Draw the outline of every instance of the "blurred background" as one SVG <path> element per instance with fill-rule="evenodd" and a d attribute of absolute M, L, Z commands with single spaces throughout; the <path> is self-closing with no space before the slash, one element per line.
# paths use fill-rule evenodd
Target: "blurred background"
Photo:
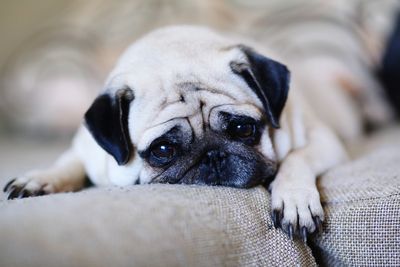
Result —
<path fill-rule="evenodd" d="M 397 0 L 306 0 L 134 0 L 130 1 L 88 0 L 18 0 L 1 0 L 0 6 L 0 178 L 16 175 L 33 167 L 41 167 L 47 165 L 68 145 L 86 110 L 94 98 L 102 88 L 102 83 L 124 49 L 133 41 L 150 30 L 161 26 L 173 24 L 196 24 L 209 26 L 221 31 L 245 35 L 280 49 L 289 57 L 300 52 L 301 45 L 296 45 L 296 39 L 287 42 L 291 35 L 290 31 L 304 30 L 305 24 L 313 23 L 319 19 L 338 18 L 352 27 L 364 38 L 364 45 L 373 64 L 379 61 L 386 36 L 391 29 L 395 8 L 399 4 Z M 293 27 L 300 23 L 302 28 Z"/>

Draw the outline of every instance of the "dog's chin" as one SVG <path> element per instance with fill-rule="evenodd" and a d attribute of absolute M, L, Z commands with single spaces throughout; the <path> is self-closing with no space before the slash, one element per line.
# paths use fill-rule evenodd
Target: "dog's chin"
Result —
<path fill-rule="evenodd" d="M 190 163 L 185 164 L 179 163 L 165 171 L 152 180 L 152 183 L 186 184 L 210 185 L 215 186 L 225 186 L 239 188 L 248 188 L 263 184 L 267 184 L 273 180 L 277 170 L 277 165 L 275 162 L 266 160 L 258 154 L 255 154 L 250 157 L 245 157 L 241 155 L 229 155 L 219 162 L 211 160 L 206 156 L 194 164 L 190 165 Z M 181 167 L 186 165 L 186 166 L 190 166 L 185 169 Z"/>

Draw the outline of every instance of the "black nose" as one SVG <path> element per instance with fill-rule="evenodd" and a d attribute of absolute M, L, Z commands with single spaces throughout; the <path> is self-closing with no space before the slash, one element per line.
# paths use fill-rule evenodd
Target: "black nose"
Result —
<path fill-rule="evenodd" d="M 227 156 L 226 152 L 213 149 L 215 150 L 210 150 L 205 153 L 205 156 L 203 162 L 213 169 L 216 173 L 219 176 L 223 170 L 223 168 L 225 164 Z"/>

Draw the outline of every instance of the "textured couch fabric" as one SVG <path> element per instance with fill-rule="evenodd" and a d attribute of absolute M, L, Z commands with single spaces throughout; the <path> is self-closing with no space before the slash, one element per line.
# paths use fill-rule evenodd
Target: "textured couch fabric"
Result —
<path fill-rule="evenodd" d="M 316 266 L 315 261 L 310 249 L 299 240 L 291 241 L 279 230 L 273 228 L 269 213 L 269 194 L 262 187 L 246 190 L 217 187 L 162 185 L 94 188 L 76 193 L 67 193 L 5 202 L 3 194 L 0 204 L 0 266 L 197 266 Z M 319 181 L 321 196 L 326 213 L 326 220 L 323 234 L 312 239 L 311 244 L 318 261 L 327 266 L 400 266 L 400 260 L 400 160 L 400 129 L 395 130 L 367 141 L 363 139 L 353 150 L 355 159 L 326 173 Z"/>
<path fill-rule="evenodd" d="M 279 230 L 274 229 L 270 220 L 268 195 L 263 188 L 245 190 L 217 187 L 193 186 L 152 185 L 148 186 L 135 186 L 124 188 L 97 188 L 78 193 L 61 194 L 0 203 L 0 266 L 236 266 L 314 266 L 315 262 L 308 247 L 300 241 L 292 242 Z"/>
<path fill-rule="evenodd" d="M 319 180 L 322 201 L 327 219 L 324 226 L 324 234 L 315 239 L 313 243 L 318 249 L 321 262 L 328 266 L 400 266 L 400 132 L 398 132 L 397 141 L 392 142 L 375 149 L 359 159 L 339 167 L 327 173 Z"/>

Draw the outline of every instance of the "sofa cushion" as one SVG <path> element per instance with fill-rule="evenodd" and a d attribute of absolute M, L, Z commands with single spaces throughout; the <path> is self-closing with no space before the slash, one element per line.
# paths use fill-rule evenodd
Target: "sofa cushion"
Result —
<path fill-rule="evenodd" d="M 209 266 L 251 265 L 288 266 L 316 266 L 310 250 L 300 241 L 291 242 L 280 230 L 273 229 L 269 213 L 269 194 L 261 187 L 248 190 L 214 187 L 162 185 L 125 187 L 95 188 L 76 193 L 65 193 L 27 199 L 7 201 L 0 194 L 0 266 Z M 374 138 L 360 141 L 352 150 L 352 155 L 358 159 L 333 169 L 319 179 L 319 186 L 326 215 L 323 234 L 310 240 L 320 263 L 329 266 L 400 266 L 400 235 L 398 229 L 400 222 L 400 138 L 400 127 L 383 132 Z M 19 164 L 27 165 L 44 147 L 40 146 L 29 149 L 26 153 L 19 153 Z M 1 180 L 0 187 L 7 181 Z"/>
<path fill-rule="evenodd" d="M 281 231 L 273 227 L 270 217 L 269 196 L 265 189 L 260 187 L 248 190 L 218 187 L 168 185 L 145 185 L 125 187 L 95 188 L 76 193 L 67 193 L 17 200 L 0 202 L 0 266 L 166 266 L 315 266 L 315 262 L 308 247 L 300 241 L 291 242 Z"/>
<path fill-rule="evenodd" d="M 356 160 L 332 170 L 323 176 L 319 181 L 321 197 L 327 219 L 324 225 L 324 233 L 313 240 L 313 246 L 318 253 L 318 261 L 327 266 L 400 266 L 400 141 L 400 131 L 397 130 L 398 134 L 396 140 L 387 138 L 391 135 L 380 136 L 364 144 L 364 151 L 368 151 L 368 154 Z"/>

